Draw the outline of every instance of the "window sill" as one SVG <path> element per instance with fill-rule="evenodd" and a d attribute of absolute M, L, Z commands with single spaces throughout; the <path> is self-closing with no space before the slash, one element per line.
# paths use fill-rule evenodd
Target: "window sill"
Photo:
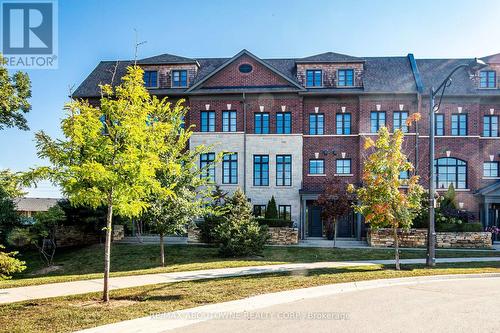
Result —
<path fill-rule="evenodd" d="M 316 177 L 326 177 L 326 174 L 307 174 L 307 176 Z"/>
<path fill-rule="evenodd" d="M 485 180 L 499 180 L 500 178 L 500 177 L 484 177 L 483 175 L 482 179 Z"/>
<path fill-rule="evenodd" d="M 455 189 L 455 192 L 470 192 L 470 189 Z M 440 188 L 435 190 L 438 192 L 445 192 L 449 190 L 446 188 Z"/>
<path fill-rule="evenodd" d="M 334 176 L 345 177 L 351 177 L 355 175 L 351 174 L 334 174 Z"/>

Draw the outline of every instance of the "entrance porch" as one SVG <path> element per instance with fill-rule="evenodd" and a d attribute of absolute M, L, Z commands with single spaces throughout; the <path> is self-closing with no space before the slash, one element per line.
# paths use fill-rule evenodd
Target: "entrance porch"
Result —
<path fill-rule="evenodd" d="M 475 194 L 480 196 L 482 202 L 481 205 L 481 209 L 480 218 L 484 228 L 493 227 L 500 228 L 500 181 L 498 181 L 481 189 Z M 500 243 L 500 234 L 492 234 L 493 242 Z"/>

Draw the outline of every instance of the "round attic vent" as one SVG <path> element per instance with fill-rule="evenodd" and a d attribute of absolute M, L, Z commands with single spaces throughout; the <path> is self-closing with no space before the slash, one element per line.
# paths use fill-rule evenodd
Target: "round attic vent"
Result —
<path fill-rule="evenodd" d="M 248 64 L 241 64 L 239 67 L 239 71 L 242 73 L 249 73 L 251 72 L 253 68 L 252 65 Z"/>

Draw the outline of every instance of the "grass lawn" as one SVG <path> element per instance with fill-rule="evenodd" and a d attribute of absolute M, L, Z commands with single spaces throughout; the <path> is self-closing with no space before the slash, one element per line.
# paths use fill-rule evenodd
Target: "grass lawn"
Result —
<path fill-rule="evenodd" d="M 167 312 L 209 304 L 239 299 L 260 294 L 342 282 L 401 277 L 450 274 L 491 273 L 500 273 L 500 262 L 483 263 L 466 263 L 440 264 L 437 268 L 429 269 L 421 265 L 403 265 L 404 270 L 396 271 L 387 266 L 353 267 L 337 269 L 321 269 L 306 271 L 301 274 L 293 273 L 282 273 L 174 283 L 154 285 L 111 291 L 112 300 L 108 305 L 100 302 L 100 293 L 96 293 L 15 303 L 0 306 L 0 332 L 66 332 L 150 315 L 161 312 Z"/>
<path fill-rule="evenodd" d="M 195 270 L 232 267 L 325 261 L 373 260 L 380 259 L 391 259 L 395 256 L 393 249 L 345 249 L 323 248 L 289 247 L 266 247 L 262 256 L 247 258 L 219 258 L 216 247 L 180 245 L 166 246 L 166 267 L 159 267 L 159 245 L 137 245 L 113 244 L 111 254 L 111 276 L 119 276 Z M 39 284 L 87 279 L 98 278 L 102 277 L 103 261 L 103 245 L 95 245 L 77 249 L 59 250 L 56 255 L 55 263 L 60 269 L 49 272 L 42 270 L 43 266 L 36 252 L 20 253 L 19 258 L 26 261 L 28 267 L 26 271 L 14 276 L 12 280 L 0 281 L 0 288 L 6 288 Z M 493 256 L 500 255 L 495 251 L 465 251 L 437 250 L 437 257 L 470 257 Z M 402 250 L 401 258 L 425 258 L 425 249 Z"/>

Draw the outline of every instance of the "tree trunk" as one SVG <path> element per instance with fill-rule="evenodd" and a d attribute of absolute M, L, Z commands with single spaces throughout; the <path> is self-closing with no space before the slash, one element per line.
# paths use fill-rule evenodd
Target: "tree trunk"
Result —
<path fill-rule="evenodd" d="M 395 254 L 395 264 L 396 270 L 400 270 L 400 266 L 399 249 L 399 244 L 397 230 L 398 230 L 397 227 L 393 227 L 394 235 Z"/>
<path fill-rule="evenodd" d="M 161 233 L 159 234 L 160 240 L 160 252 L 161 266 L 164 267 L 165 267 L 165 263 L 164 246 L 164 237 L 163 233 Z"/>
<path fill-rule="evenodd" d="M 106 222 L 105 250 L 104 259 L 104 278 L 103 301 L 108 303 L 109 299 L 109 288 L 108 284 L 109 280 L 110 264 L 111 238 L 112 238 L 112 216 L 113 212 L 112 197 L 112 190 L 108 198 L 108 208 Z"/>

